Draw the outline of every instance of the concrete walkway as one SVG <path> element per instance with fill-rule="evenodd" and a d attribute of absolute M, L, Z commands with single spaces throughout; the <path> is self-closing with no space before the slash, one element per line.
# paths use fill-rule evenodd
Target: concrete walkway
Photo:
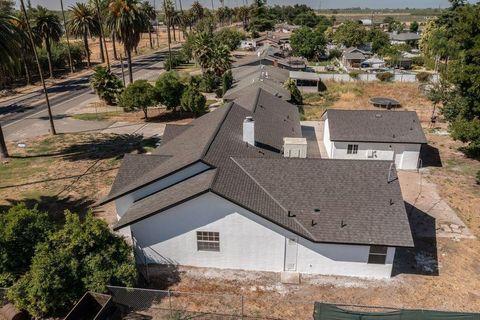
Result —
<path fill-rule="evenodd" d="M 328 155 L 325 148 L 323 141 L 324 123 L 323 121 L 301 121 L 302 131 L 303 136 L 307 139 L 307 156 L 311 158 L 324 158 L 328 159 Z"/>
<path fill-rule="evenodd" d="M 438 237 L 458 239 L 464 238 L 469 239 L 475 238 L 468 228 L 458 216 L 456 213 L 439 194 L 437 185 L 426 180 L 421 172 L 411 171 L 398 171 L 398 175 L 403 196 L 406 203 L 407 211 L 412 219 L 418 235 L 425 237 Z M 427 226 L 434 223 L 435 229 Z"/>

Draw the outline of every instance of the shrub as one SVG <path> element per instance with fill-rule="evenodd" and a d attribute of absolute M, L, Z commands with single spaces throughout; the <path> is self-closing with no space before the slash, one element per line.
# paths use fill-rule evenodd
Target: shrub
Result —
<path fill-rule="evenodd" d="M 330 51 L 329 49 L 328 57 L 329 59 L 340 58 L 342 55 L 342 51 L 338 49 L 331 49 Z"/>
<path fill-rule="evenodd" d="M 431 74 L 427 72 L 420 72 L 416 74 L 416 79 L 420 82 L 424 83 L 429 81 L 431 76 Z"/>
<path fill-rule="evenodd" d="M 180 105 L 180 100 L 184 90 L 184 84 L 178 75 L 175 71 L 168 71 L 161 75 L 158 79 L 155 85 L 155 99 L 159 102 L 166 106 L 168 110 L 176 111 L 176 107 Z"/>
<path fill-rule="evenodd" d="M 353 70 L 349 72 L 349 76 L 354 79 L 358 79 L 361 73 L 361 72 L 357 70 Z"/>
<path fill-rule="evenodd" d="M 38 211 L 36 207 L 29 209 L 23 204 L 19 204 L 0 214 L 0 277 L 8 278 L 8 275 L 1 275 L 1 274 L 11 272 L 16 272 L 28 269 L 32 257 L 35 251 L 36 244 L 45 240 L 52 229 L 52 224 L 47 213 Z"/>
<path fill-rule="evenodd" d="M 105 67 L 97 66 L 95 69 L 94 73 L 90 78 L 90 84 L 92 88 L 100 98 L 110 105 L 116 103 L 119 96 L 123 90 L 123 86 L 122 81 L 115 76 L 112 72 Z"/>
<path fill-rule="evenodd" d="M 394 74 L 390 72 L 381 72 L 376 74 L 377 79 L 383 82 L 385 82 L 392 81 L 394 77 Z"/>
<path fill-rule="evenodd" d="M 293 79 L 289 79 L 284 83 L 284 87 L 290 91 L 291 97 L 290 101 L 294 104 L 297 105 L 302 105 L 303 103 L 303 98 L 300 91 L 296 85 L 295 81 Z"/>
<path fill-rule="evenodd" d="M 221 79 L 216 75 L 212 72 L 206 72 L 203 76 L 201 81 L 200 84 L 200 89 L 198 89 L 202 92 L 210 93 L 214 92 L 216 88 L 220 85 Z"/>
<path fill-rule="evenodd" d="M 235 49 L 240 45 L 241 41 L 245 39 L 246 37 L 245 33 L 231 28 L 224 28 L 214 33 L 214 41 L 219 45 L 226 45 L 229 49 L 231 51 Z"/>
<path fill-rule="evenodd" d="M 222 91 L 221 96 L 223 96 L 231 87 L 233 83 L 233 76 L 231 70 L 229 70 L 223 74 L 222 77 Z"/>
<path fill-rule="evenodd" d="M 412 58 L 412 64 L 417 66 L 421 67 L 425 65 L 425 61 L 424 57 L 421 56 L 417 56 Z"/>
<path fill-rule="evenodd" d="M 181 107 L 183 111 L 190 112 L 196 117 L 197 117 L 207 112 L 208 108 L 206 106 L 206 100 L 205 96 L 200 93 L 197 86 L 193 82 L 187 86 L 187 87 L 182 96 L 181 101 Z"/>
<path fill-rule="evenodd" d="M 120 95 L 119 100 L 119 106 L 123 108 L 126 112 L 133 111 L 142 110 L 144 113 L 145 119 L 148 119 L 148 107 L 155 105 L 155 90 L 153 86 L 145 80 L 137 80 L 132 83 L 128 85 L 125 91 Z"/>

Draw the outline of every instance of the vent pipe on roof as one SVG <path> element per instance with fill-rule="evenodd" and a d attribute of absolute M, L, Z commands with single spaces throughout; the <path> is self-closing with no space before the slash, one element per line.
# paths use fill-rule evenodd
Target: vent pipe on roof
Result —
<path fill-rule="evenodd" d="M 255 124 L 253 117 L 249 116 L 247 116 L 243 122 L 243 141 L 253 146 L 255 146 L 255 137 L 254 122 Z"/>

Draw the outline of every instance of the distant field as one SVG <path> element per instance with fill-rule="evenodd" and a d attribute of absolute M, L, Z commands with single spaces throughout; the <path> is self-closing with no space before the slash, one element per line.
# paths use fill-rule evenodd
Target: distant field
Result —
<path fill-rule="evenodd" d="M 348 20 L 357 19 L 373 19 L 374 23 L 381 23 L 385 17 L 390 16 L 402 22 L 407 22 L 416 21 L 420 22 L 425 21 L 430 17 L 439 15 L 441 13 L 441 9 L 422 9 L 399 10 L 373 10 L 368 9 L 356 10 L 338 10 L 333 9 L 329 10 L 321 10 L 317 12 L 321 15 L 330 16 L 335 16 L 338 22 L 343 22 Z"/>

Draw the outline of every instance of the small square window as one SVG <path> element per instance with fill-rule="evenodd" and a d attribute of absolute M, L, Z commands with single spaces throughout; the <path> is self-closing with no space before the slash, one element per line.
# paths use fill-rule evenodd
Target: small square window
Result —
<path fill-rule="evenodd" d="M 370 247 L 368 262 L 370 264 L 385 264 L 387 255 L 388 247 L 384 246 L 380 246 L 374 245 Z"/>
<path fill-rule="evenodd" d="M 348 144 L 347 149 L 347 154 L 358 154 L 358 144 Z"/>
<path fill-rule="evenodd" d="M 197 250 L 200 251 L 220 251 L 219 232 L 218 232 L 197 231 Z"/>

